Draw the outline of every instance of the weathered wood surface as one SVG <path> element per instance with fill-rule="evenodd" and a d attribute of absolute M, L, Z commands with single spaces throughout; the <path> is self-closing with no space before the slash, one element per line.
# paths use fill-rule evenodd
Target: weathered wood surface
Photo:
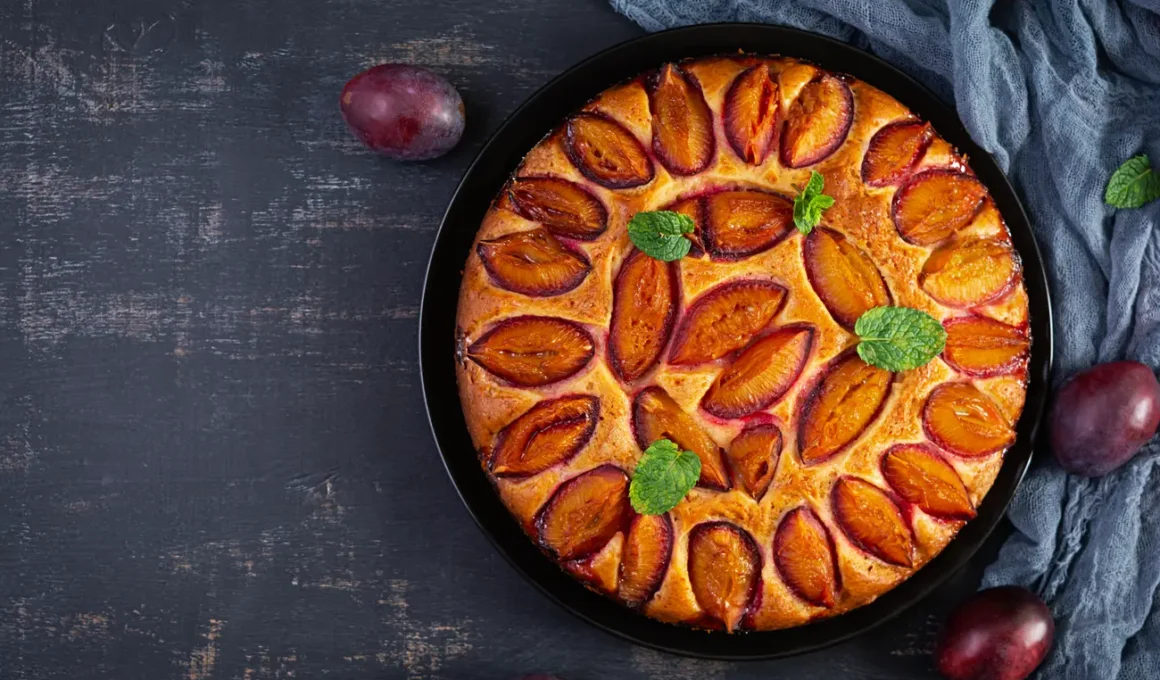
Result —
<path fill-rule="evenodd" d="M 601 1 L 475 0 L 7 0 L 0 4 L 0 557 L 0 677 L 11 679 L 505 678 L 539 669 L 574 679 L 931 678 L 928 655 L 941 612 L 976 583 L 977 570 L 961 576 L 930 601 L 882 629 L 832 650 L 783 662 L 738 665 L 678 659 L 631 646 L 583 624 L 530 589 L 496 554 L 470 520 L 446 478 L 425 423 L 416 366 L 416 320 L 424 267 L 439 217 L 461 174 L 490 131 L 534 89 L 591 52 L 640 33 Z M 407 61 L 431 66 L 456 82 L 468 105 L 468 135 L 451 157 L 425 164 L 399 166 L 365 153 L 344 128 L 337 111 L 338 91 L 352 73 L 381 61 Z"/>

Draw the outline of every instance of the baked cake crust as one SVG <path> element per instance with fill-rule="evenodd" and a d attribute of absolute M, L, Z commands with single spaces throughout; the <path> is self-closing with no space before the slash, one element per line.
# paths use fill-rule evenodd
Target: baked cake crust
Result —
<path fill-rule="evenodd" d="M 586 105 L 579 125 L 571 117 L 529 152 L 513 178 L 556 178 L 535 189 L 565 192 L 575 210 L 562 218 L 508 187 L 497 197 L 482 223 L 465 266 L 457 315 L 457 374 L 464 416 L 481 462 L 505 505 L 547 552 L 586 584 L 662 621 L 731 629 L 772 629 L 794 626 L 864 605 L 900 583 L 940 552 L 964 524 L 995 480 L 1025 399 L 1028 302 L 1004 221 L 963 157 L 892 97 L 861 81 L 782 57 L 727 56 L 691 60 L 610 88 Z M 810 250 L 852 246 L 865 255 L 833 275 L 849 284 L 867 258 L 885 284 L 886 303 L 921 309 L 955 330 L 944 355 L 913 371 L 869 378 L 887 393 L 868 424 L 847 446 L 817 458 L 801 451 L 803 420 L 811 409 L 857 410 L 837 398 L 821 399 L 819 384 L 844 362 L 857 362 L 848 307 L 882 301 L 882 289 L 824 303 L 818 269 L 828 265 Z M 773 320 L 745 338 L 744 347 L 785 327 L 810 329 L 804 367 L 772 405 L 735 417 L 725 405 L 706 409 L 702 399 L 743 348 L 708 362 L 674 365 L 674 343 L 696 302 L 739 281 L 785 290 Z M 665 393 L 719 446 L 721 480 L 706 479 L 665 517 L 636 525 L 623 494 L 642 449 L 640 417 L 634 430 L 634 402 Z M 696 215 L 701 249 L 669 266 L 647 259 L 633 284 L 645 308 L 673 300 L 654 349 L 625 361 L 614 357 L 620 332 L 612 329 L 617 279 L 635 251 L 625 228 L 635 212 L 678 208 Z M 809 238 L 782 224 L 753 251 L 708 243 L 708 198 L 724 191 L 753 190 L 791 198 L 817 170 L 835 203 Z M 550 339 L 570 348 L 542 376 L 544 384 L 529 387 L 484 354 L 489 333 L 534 344 L 540 335 L 520 317 L 560 318 Z M 594 469 L 600 474 L 585 478 L 606 497 L 593 522 L 605 522 L 595 536 L 544 539 L 544 509 L 562 484 Z M 767 68 L 778 115 L 770 140 L 744 143 L 724 113 L 731 86 Z M 713 559 L 714 551 L 756 551 L 760 579 L 748 574 L 740 596 L 713 601 L 689 563 Z M 762 491 L 726 453 L 745 429 L 764 429 L 782 443 Z M 891 125 L 909 125 L 917 138 L 914 162 L 897 161 L 884 172 L 863 168 L 874 135 Z M 547 261 L 532 279 L 509 275 L 490 258 L 497 238 L 519 233 L 532 240 L 532 260 Z M 848 129 L 831 152 L 821 143 L 793 148 L 789 125 L 803 125 L 851 105 Z M 605 134 L 609 120 L 631 135 L 624 156 L 611 159 L 619 175 L 586 165 L 586 135 Z M 673 102 L 655 101 L 662 78 L 682 78 L 689 103 L 670 128 L 657 133 L 653 115 Z M 670 557 L 643 588 L 625 573 L 650 558 L 628 550 L 630 528 Z M 679 144 L 699 115 L 711 117 L 712 137 L 686 153 L 666 153 L 665 144 Z M 556 459 L 521 459 L 521 448 L 538 435 L 566 442 Z M 958 475 L 970 506 L 949 509 L 926 497 L 953 496 Z M 956 439 L 959 426 L 997 436 L 998 446 Z M 742 539 L 691 556 L 690 541 L 731 541 L 724 526 Z M 1018 345 L 1001 365 L 987 352 L 1011 337 Z M 624 295 L 623 325 L 649 318 Z M 971 279 L 993 274 L 996 267 L 1011 269 L 1001 287 Z M 967 215 L 947 215 L 958 199 L 975 201 Z M 908 213 L 911 198 L 931 205 Z M 813 424 L 814 432 L 842 425 Z M 943 175 L 964 181 L 939 184 Z"/>

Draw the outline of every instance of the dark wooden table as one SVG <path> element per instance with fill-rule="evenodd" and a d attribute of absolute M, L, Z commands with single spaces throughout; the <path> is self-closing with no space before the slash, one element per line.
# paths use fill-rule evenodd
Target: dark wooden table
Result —
<path fill-rule="evenodd" d="M 438 220 L 461 174 L 492 129 L 532 91 L 580 58 L 641 32 L 600 0 L 517 0 L 413 2 L 405 0 L 5 0 L 0 3 L 0 525 L 0 678 L 11 679 L 509 678 L 533 670 L 553 671 L 571 680 L 766 678 L 928 678 L 934 633 L 944 612 L 976 584 L 985 556 L 920 606 L 876 631 L 831 650 L 780 662 L 741 664 L 697 662 L 633 647 L 577 620 L 526 585 L 492 549 L 462 507 L 440 463 L 424 415 L 416 364 L 417 315 L 424 269 Z M 393 164 L 362 150 L 338 117 L 337 95 L 349 75 L 384 60 L 424 64 L 450 77 L 468 102 L 468 135 L 451 156 L 426 164 Z"/>

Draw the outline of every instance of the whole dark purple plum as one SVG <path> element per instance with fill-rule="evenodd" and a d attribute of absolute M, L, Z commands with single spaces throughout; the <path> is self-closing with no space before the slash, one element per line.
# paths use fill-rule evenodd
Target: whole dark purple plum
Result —
<path fill-rule="evenodd" d="M 465 124 L 465 112 L 463 102 L 458 92 L 446 79 L 424 68 L 402 64 L 382 64 L 354 76 L 344 87 L 340 101 L 343 118 L 357 137 L 371 149 L 390 158 L 401 160 L 427 160 L 443 155 L 456 145 L 461 138 Z"/>
<path fill-rule="evenodd" d="M 1154 435 L 1160 422 L 1160 385 L 1149 366 L 1137 362 L 1123 361 L 1097 365 L 1075 376 L 1060 389 L 1052 412 L 1051 435 L 1053 452 L 1060 465 L 1068 472 L 1089 477 L 1102 476 L 1124 464 Z"/>
<path fill-rule="evenodd" d="M 938 670 L 947 680 L 1022 680 L 1030 675 L 1043 660 L 1051 646 L 1054 633 L 1054 622 L 1049 610 L 1042 600 L 1027 589 L 1015 586 L 1005 586 L 980 591 L 962 604 L 948 619 L 940 635 L 935 651 Z"/>

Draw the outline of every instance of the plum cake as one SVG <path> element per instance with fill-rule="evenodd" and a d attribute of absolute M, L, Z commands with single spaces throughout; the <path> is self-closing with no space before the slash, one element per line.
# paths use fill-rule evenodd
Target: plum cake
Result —
<path fill-rule="evenodd" d="M 461 404 L 480 463 L 502 501 L 542 551 L 585 585 L 657 620 L 728 631 L 785 629 L 867 604 L 903 581 L 939 553 L 968 521 L 995 480 L 1024 403 L 1029 349 L 1028 303 L 1017 255 L 1000 212 L 964 156 L 894 98 L 859 80 L 790 58 L 735 55 L 669 63 L 602 92 L 531 149 L 486 213 L 464 268 L 457 313 L 456 362 Z M 883 306 L 905 306 L 931 315 L 945 330 L 945 350 L 913 370 L 891 371 L 862 361 L 854 325 L 865 312 Z M 637 514 L 628 492 L 644 450 L 665 438 L 701 460 L 696 486 L 665 514 Z M 690 218 L 688 254 L 671 262 L 636 248 L 626 226 L 637 214 L 663 210 Z M 834 203 L 811 230 L 795 224 L 794 199 L 817 172 Z"/>

